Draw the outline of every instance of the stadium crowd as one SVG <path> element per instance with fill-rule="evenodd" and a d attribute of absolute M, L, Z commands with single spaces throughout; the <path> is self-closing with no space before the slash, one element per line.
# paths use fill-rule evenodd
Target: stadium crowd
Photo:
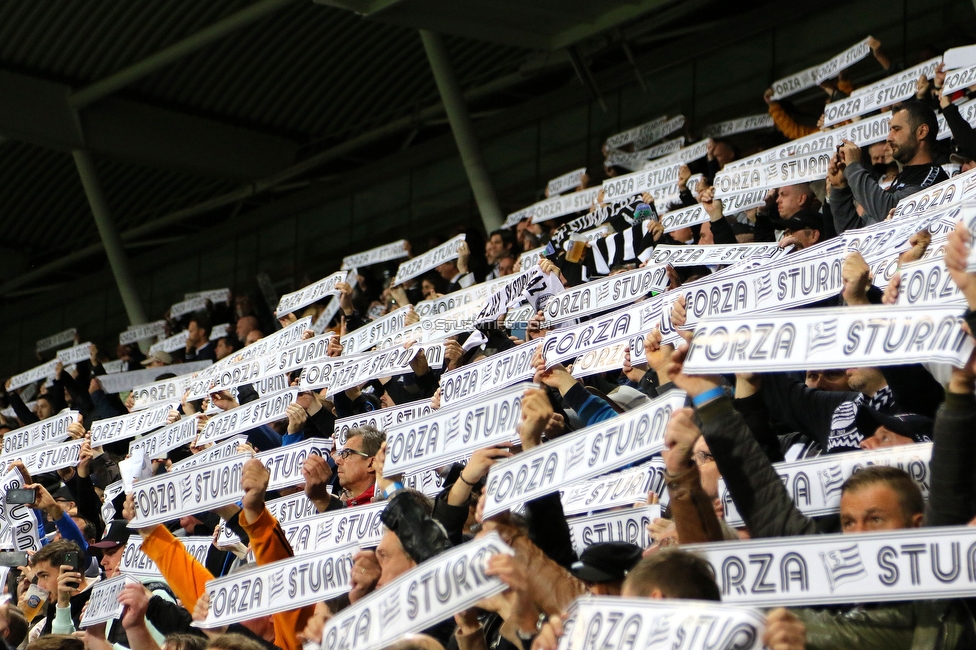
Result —
<path fill-rule="evenodd" d="M 867 89 L 856 89 L 841 71 L 805 84 L 824 87 L 828 103 L 819 125 L 800 125 L 778 87 L 766 92 L 768 114 L 685 147 L 683 118 L 661 118 L 609 139 L 601 187 L 583 169 L 551 182 L 542 200 L 485 237 L 474 229 L 421 245 L 402 241 L 355 256 L 337 273 L 281 298 L 271 318 L 251 296 L 209 291 L 189 313 L 175 304 L 149 336 L 119 344 L 115 361 L 76 334 L 65 354 L 5 383 L 0 538 L 8 601 L 0 609 L 0 635 L 7 647 L 34 650 L 151 650 L 347 648 L 762 648 L 960 649 L 976 647 L 976 350 L 976 265 L 969 261 L 976 210 L 965 202 L 975 184 L 976 135 L 959 71 L 923 52 L 921 73 L 895 69 L 875 38 L 863 44 L 888 76 Z M 831 118 L 835 105 L 853 113 Z"/>

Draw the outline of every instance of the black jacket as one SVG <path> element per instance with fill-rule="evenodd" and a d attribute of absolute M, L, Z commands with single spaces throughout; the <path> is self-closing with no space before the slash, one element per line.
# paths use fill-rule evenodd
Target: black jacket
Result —
<path fill-rule="evenodd" d="M 934 428 L 934 445 L 930 464 L 931 476 L 931 486 L 925 514 L 925 526 L 966 525 L 975 514 L 973 498 L 976 487 L 976 475 L 973 471 L 976 449 L 974 434 L 976 430 L 976 397 L 972 394 L 947 393 L 945 402 L 936 417 Z"/>
<path fill-rule="evenodd" d="M 949 127 L 959 152 L 968 158 L 976 160 L 976 132 L 964 118 L 960 113 L 957 105 L 951 103 L 941 111 Z"/>

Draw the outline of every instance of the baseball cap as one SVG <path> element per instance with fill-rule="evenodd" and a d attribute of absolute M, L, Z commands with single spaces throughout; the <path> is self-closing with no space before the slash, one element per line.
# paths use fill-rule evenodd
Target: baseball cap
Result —
<path fill-rule="evenodd" d="M 575 577 L 585 582 L 598 583 L 610 582 L 623 580 L 629 572 L 641 560 L 643 550 L 635 544 L 623 542 L 601 542 L 586 547 L 581 555 L 580 560 L 571 566 L 571 571 Z"/>
<path fill-rule="evenodd" d="M 896 434 L 910 438 L 917 442 L 924 442 L 931 441 L 934 427 L 934 420 L 921 415 L 908 413 L 891 415 L 884 414 L 873 408 L 862 405 L 858 410 L 855 421 L 858 431 L 866 438 L 873 437 L 878 428 L 882 426 Z"/>
<path fill-rule="evenodd" d="M 450 548 L 451 544 L 442 525 L 430 516 L 422 502 L 423 497 L 413 492 L 400 489 L 387 503 L 386 508 L 380 513 L 380 519 L 387 528 L 397 536 L 406 554 L 419 564 Z"/>
<path fill-rule="evenodd" d="M 144 366 L 147 366 L 153 362 L 157 361 L 165 365 L 169 365 L 173 362 L 172 356 L 167 352 L 159 350 L 150 353 L 140 364 Z"/>
<path fill-rule="evenodd" d="M 65 485 L 56 490 L 52 494 L 52 498 L 57 502 L 63 501 L 68 502 L 75 502 L 76 500 L 74 496 L 71 492 Z"/>
<path fill-rule="evenodd" d="M 106 549 L 111 549 L 127 543 L 130 535 L 128 528 L 128 522 L 124 519 L 114 519 L 109 524 L 101 540 L 90 545 L 97 548 Z"/>

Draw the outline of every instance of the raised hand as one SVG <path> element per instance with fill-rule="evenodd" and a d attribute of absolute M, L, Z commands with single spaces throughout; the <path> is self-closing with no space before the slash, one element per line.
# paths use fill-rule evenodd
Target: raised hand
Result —
<path fill-rule="evenodd" d="M 688 330 L 680 329 L 687 324 L 687 318 L 686 299 L 684 295 L 679 295 L 672 304 L 671 313 L 671 323 L 680 336 L 690 343 L 693 336 L 693 332 Z"/>
<path fill-rule="evenodd" d="M 241 480 L 241 486 L 245 493 L 242 499 L 242 508 L 247 521 L 253 523 L 262 514 L 265 504 L 265 497 L 271 474 L 260 460 L 253 458 L 244 464 Z"/>
<path fill-rule="evenodd" d="M 531 388 L 526 390 L 522 402 L 521 421 L 519 427 L 519 433 L 523 446 L 526 450 L 541 444 L 541 435 L 548 425 L 551 417 L 554 413 L 546 391 L 542 389 Z"/>
<path fill-rule="evenodd" d="M 371 551 L 359 551 L 353 557 L 353 563 L 351 581 L 351 589 L 348 595 L 351 603 L 354 603 L 374 590 L 382 574 L 375 552 Z"/>
<path fill-rule="evenodd" d="M 308 418 L 308 414 L 304 408 L 295 402 L 287 406 L 286 410 L 288 422 L 287 431 L 290 434 L 295 434 L 304 430 L 306 422 Z"/>
<path fill-rule="evenodd" d="M 539 346 L 534 354 L 532 363 L 536 370 L 534 381 L 540 383 L 553 387 L 559 390 L 564 395 L 578 382 L 562 364 L 557 364 L 547 369 L 545 366 L 545 361 L 542 352 L 542 346 Z"/>
<path fill-rule="evenodd" d="M 683 365 L 688 352 L 688 347 L 684 346 L 675 350 L 668 368 L 668 377 L 677 387 L 685 391 L 692 398 L 712 389 L 722 385 L 721 376 L 691 375 L 684 374 Z"/>
<path fill-rule="evenodd" d="M 318 455 L 309 455 L 303 463 L 302 472 L 305 484 L 304 490 L 309 500 L 314 503 L 319 512 L 324 512 L 332 500 L 327 486 L 332 482 L 333 472 L 326 459 Z"/>
<path fill-rule="evenodd" d="M 762 641 L 764 646 L 770 650 L 804 650 L 806 646 L 806 628 L 797 616 L 785 608 L 776 608 L 767 615 L 766 628 Z"/>
<path fill-rule="evenodd" d="M 944 262 L 951 278 L 966 298 L 969 309 L 976 309 L 976 274 L 967 271 L 972 236 L 961 220 L 956 226 L 954 231 L 949 233 L 945 247 Z"/>
<path fill-rule="evenodd" d="M 667 472 L 674 477 L 692 468 L 692 449 L 702 433 L 694 421 L 694 411 L 690 408 L 682 408 L 673 412 L 666 430 L 665 439 L 666 451 L 662 454 Z"/>
<path fill-rule="evenodd" d="M 149 596 L 145 587 L 140 584 L 127 584 L 119 595 L 118 602 L 124 606 L 122 621 L 123 628 L 128 630 L 145 626 L 146 622 L 145 618 L 149 603 Z"/>
<path fill-rule="evenodd" d="M 871 284 L 870 268 L 859 252 L 852 252 L 846 256 L 842 265 L 842 297 L 848 305 L 870 305 L 867 294 Z"/>

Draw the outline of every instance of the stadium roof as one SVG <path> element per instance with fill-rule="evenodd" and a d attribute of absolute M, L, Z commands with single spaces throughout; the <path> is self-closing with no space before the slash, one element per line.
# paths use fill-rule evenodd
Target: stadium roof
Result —
<path fill-rule="evenodd" d="M 745 0 L 733 3 L 704 0 L 311 0 L 159 0 L 149 3 L 96 0 L 34 0 L 0 5 L 0 185 L 0 300 L 10 301 L 78 277 L 104 265 L 100 240 L 71 152 L 86 148 L 92 155 L 109 204 L 130 255 L 189 235 L 244 210 L 273 188 L 279 197 L 296 180 L 325 177 L 445 132 L 443 109 L 417 28 L 440 31 L 475 119 L 568 84 L 592 84 L 591 70 L 634 61 L 642 52 L 688 35 L 720 33 L 720 23 L 769 12 L 770 0 Z M 832 3 L 797 1 L 794 8 L 811 11 Z"/>

